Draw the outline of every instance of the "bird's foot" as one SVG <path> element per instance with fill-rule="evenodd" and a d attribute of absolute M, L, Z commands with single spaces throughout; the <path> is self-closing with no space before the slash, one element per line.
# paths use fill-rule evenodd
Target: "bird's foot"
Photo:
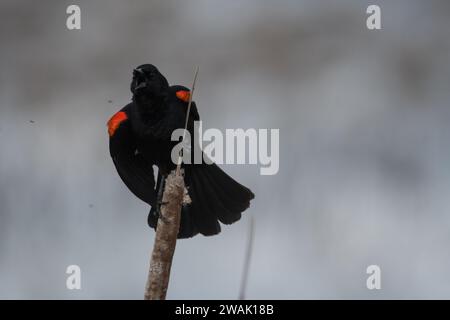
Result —
<path fill-rule="evenodd" d="M 169 202 L 165 202 L 161 200 L 157 202 L 157 207 L 155 211 L 154 210 L 154 214 L 156 218 L 156 219 L 160 219 L 164 221 L 165 222 L 167 222 L 161 212 L 161 206 L 169 204 L 167 203 Z"/>

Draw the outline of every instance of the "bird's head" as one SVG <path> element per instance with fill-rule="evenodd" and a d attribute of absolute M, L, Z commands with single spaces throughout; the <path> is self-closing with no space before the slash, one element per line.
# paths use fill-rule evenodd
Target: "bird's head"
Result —
<path fill-rule="evenodd" d="M 168 81 L 166 79 L 159 71 L 156 67 L 150 64 L 144 64 L 139 66 L 133 70 L 133 74 L 132 81 L 130 87 L 134 99 L 144 101 L 151 100 L 157 100 L 165 96 L 169 87 Z"/>

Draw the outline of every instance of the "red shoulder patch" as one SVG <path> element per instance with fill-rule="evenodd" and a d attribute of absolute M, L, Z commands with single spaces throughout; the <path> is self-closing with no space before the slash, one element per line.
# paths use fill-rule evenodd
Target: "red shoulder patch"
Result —
<path fill-rule="evenodd" d="M 109 136 L 113 136 L 115 132 L 119 127 L 122 122 L 128 119 L 128 118 L 125 112 L 121 111 L 113 115 L 109 121 L 107 123 Z"/>
<path fill-rule="evenodd" d="M 176 92 L 176 96 L 181 100 L 185 102 L 189 102 L 190 96 L 190 92 L 185 90 L 180 90 Z"/>

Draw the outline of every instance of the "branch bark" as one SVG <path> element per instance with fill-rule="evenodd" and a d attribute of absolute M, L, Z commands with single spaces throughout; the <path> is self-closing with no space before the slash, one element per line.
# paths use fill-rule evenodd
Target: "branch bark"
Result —
<path fill-rule="evenodd" d="M 167 178 L 162 200 L 161 213 L 158 221 L 153 250 L 151 258 L 149 271 L 144 298 L 146 300 L 165 300 L 170 276 L 170 272 L 180 224 L 180 215 L 184 192 L 184 180 L 182 175 L 172 171 Z"/>

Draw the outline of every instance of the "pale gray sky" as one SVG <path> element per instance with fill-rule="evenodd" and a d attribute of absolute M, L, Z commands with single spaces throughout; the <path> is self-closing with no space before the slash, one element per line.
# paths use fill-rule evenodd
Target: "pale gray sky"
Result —
<path fill-rule="evenodd" d="M 255 217 L 255 239 L 247 296 L 254 299 L 349 298 L 449 298 L 450 230 L 450 125 L 450 62 L 450 5 L 448 1 L 376 1 L 382 9 L 382 31 L 368 31 L 365 24 L 368 1 L 232 1 L 226 2 L 204 1 L 76 1 L 82 12 L 82 30 L 66 30 L 66 6 L 75 2 L 3 0 L 0 4 L 0 198 L 0 298 L 142 299 L 154 233 L 146 224 L 148 207 L 133 196 L 120 180 L 109 157 L 105 121 L 130 100 L 129 84 L 132 68 L 143 63 L 154 63 L 167 77 L 170 83 L 189 85 L 195 65 L 200 67 L 196 100 L 205 127 L 221 128 L 280 128 L 280 172 L 274 176 L 259 176 L 259 166 L 225 165 L 224 169 L 255 192 L 256 198 L 239 223 L 224 227 L 221 235 L 209 238 L 200 236 L 177 243 L 168 299 L 233 299 L 238 297 L 250 214 Z M 65 268 L 72 263 L 82 267 L 82 291 L 67 291 Z M 366 266 L 377 263 L 382 269 L 382 291 L 366 290 Z"/>

